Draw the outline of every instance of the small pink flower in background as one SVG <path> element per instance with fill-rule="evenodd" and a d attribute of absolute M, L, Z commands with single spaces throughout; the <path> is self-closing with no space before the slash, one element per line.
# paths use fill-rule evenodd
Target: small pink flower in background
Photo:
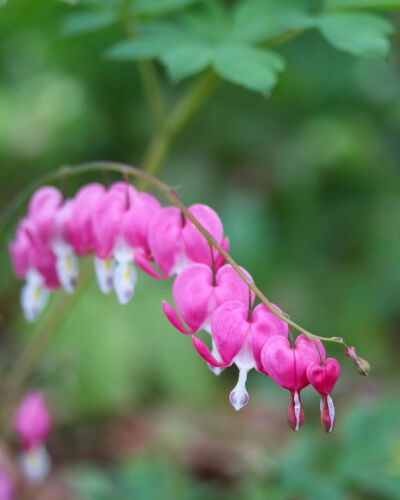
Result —
<path fill-rule="evenodd" d="M 277 384 L 291 392 L 291 401 L 289 405 L 287 417 L 289 425 L 293 430 L 298 431 L 303 424 L 305 416 L 300 394 L 301 390 L 305 388 L 309 383 L 307 376 L 307 369 L 311 364 L 320 362 L 325 360 L 325 349 L 321 342 L 316 339 L 315 343 L 309 340 L 304 334 L 297 336 L 297 338 L 293 347 L 287 338 L 280 336 L 274 336 L 265 343 L 262 349 L 261 356 L 261 360 L 264 372 L 272 378 Z"/>
<path fill-rule="evenodd" d="M 22 442 L 24 450 L 20 457 L 20 465 L 23 473 L 32 483 L 41 483 L 47 476 L 51 468 L 50 459 L 44 444 L 51 430 L 52 424 L 52 420 L 43 395 L 40 391 L 32 391 L 25 397 L 15 415 L 13 423 L 15 431 L 17 432 Z"/>
<path fill-rule="evenodd" d="M 10 253 L 14 268 L 15 273 L 18 277 L 26 280 L 26 284 L 22 287 L 20 299 L 24 314 L 27 321 L 35 321 L 43 310 L 47 303 L 49 298 L 49 292 L 59 287 L 60 285 L 56 269 L 56 259 L 52 251 L 42 244 L 35 232 L 35 226 L 26 218 L 21 221 L 17 229 L 16 238 L 10 245 Z"/>
<path fill-rule="evenodd" d="M 110 261 L 115 260 L 116 264 L 113 274 L 114 286 L 120 303 L 125 304 L 132 298 L 137 277 L 137 273 L 133 264 L 138 254 L 149 258 L 148 234 L 149 226 L 154 216 L 160 209 L 160 204 L 154 197 L 146 193 L 140 193 L 128 184 L 119 182 L 113 185 L 104 196 L 100 198 L 94 215 L 93 226 L 95 238 L 96 270 L 100 286 L 104 290 L 104 283 L 109 281 Z"/>
<path fill-rule="evenodd" d="M 239 377 L 237 385 L 230 394 L 230 402 L 237 411 L 247 404 L 249 398 L 246 388 L 247 373 L 252 367 L 263 373 L 263 366 L 261 362 L 261 350 L 266 341 L 271 338 L 277 337 L 287 341 L 288 331 L 288 325 L 277 317 L 263 304 L 258 305 L 249 315 L 249 306 L 239 301 L 228 301 L 219 307 L 214 313 L 211 326 L 213 339 L 222 362 L 218 361 L 212 354 L 206 344 L 197 337 L 193 337 L 193 342 L 200 355 L 213 366 L 225 367 L 235 363 L 239 370 Z"/>
<path fill-rule="evenodd" d="M 310 383 L 319 394 L 321 394 L 321 420 L 326 432 L 330 432 L 333 430 L 335 423 L 335 410 L 333 401 L 330 395 L 340 375 L 341 370 L 339 362 L 333 358 L 328 358 L 323 364 L 319 363 L 311 363 L 307 369 L 307 377 Z"/>
<path fill-rule="evenodd" d="M 14 483 L 10 476 L 4 468 L 0 465 L 0 500 L 14 500 L 16 497 L 16 491 Z"/>
<path fill-rule="evenodd" d="M 170 322 L 180 331 L 185 334 L 192 334 L 204 330 L 211 334 L 211 319 L 216 309 L 222 304 L 230 300 L 238 300 L 248 305 L 252 306 L 254 299 L 254 292 L 250 294 L 248 286 L 230 265 L 224 265 L 214 274 L 212 269 L 204 264 L 195 264 L 182 271 L 177 277 L 173 286 L 173 296 L 179 312 L 189 328 L 185 327 L 174 308 L 167 302 L 163 301 L 163 309 Z M 220 362 L 222 361 L 212 338 L 212 355 Z M 221 368 L 209 364 L 210 369 L 217 375 L 221 373 Z"/>
<path fill-rule="evenodd" d="M 152 276 L 159 279 L 166 278 L 179 273 L 194 263 L 202 263 L 212 267 L 213 255 L 217 270 L 224 262 L 219 253 L 209 247 L 209 243 L 193 224 L 192 222 L 183 217 L 179 209 L 175 207 L 165 207 L 160 210 L 151 223 L 149 231 L 149 244 L 152 256 L 163 274 L 159 274 L 151 265 L 150 259 L 140 258 L 137 262 L 143 270 Z M 214 238 L 228 250 L 229 240 L 223 238 L 223 228 L 221 220 L 214 210 L 204 204 L 191 205 L 189 210 Z"/>

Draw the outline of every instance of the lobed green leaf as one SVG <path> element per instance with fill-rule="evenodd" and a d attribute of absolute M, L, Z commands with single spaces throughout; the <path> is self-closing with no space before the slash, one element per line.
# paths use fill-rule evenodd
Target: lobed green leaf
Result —
<path fill-rule="evenodd" d="M 324 37 L 330 43 L 336 48 L 350 53 L 357 56 L 370 57 L 385 59 L 388 57 L 389 49 L 389 42 L 386 36 L 392 32 L 392 26 L 387 20 L 377 15 L 368 13 L 330 13 L 319 16 L 317 26 Z"/>

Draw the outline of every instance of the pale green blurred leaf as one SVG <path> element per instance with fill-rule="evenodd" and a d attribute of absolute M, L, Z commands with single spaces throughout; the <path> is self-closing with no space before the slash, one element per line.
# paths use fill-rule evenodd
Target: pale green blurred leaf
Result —
<path fill-rule="evenodd" d="M 212 49 L 207 45 L 200 43 L 193 43 L 177 47 L 166 52 L 164 54 L 161 58 L 166 67 L 168 72 L 172 79 L 177 81 L 197 73 L 203 70 L 212 62 L 213 54 Z"/>
<path fill-rule="evenodd" d="M 391 24 L 385 19 L 379 16 L 367 13 L 334 13 L 318 16 L 317 25 L 324 37 L 336 48 L 350 53 L 356 56 L 373 57 L 386 59 L 388 55 L 390 46 L 387 36 L 391 33 L 392 29 Z"/>
<path fill-rule="evenodd" d="M 216 72 L 221 76 L 229 81 L 243 86 L 249 89 L 265 93 L 269 92 L 276 83 L 277 79 L 277 71 L 283 70 L 284 64 L 283 59 L 277 54 L 270 51 L 266 51 L 242 44 L 227 44 L 220 47 L 215 56 L 213 66 Z"/>
<path fill-rule="evenodd" d="M 62 26 L 62 33 L 67 36 L 83 34 L 100 30 L 109 27 L 116 21 L 116 17 L 115 13 L 106 11 L 104 12 L 99 11 L 97 12 L 79 12 L 70 14 L 66 17 Z"/>
<path fill-rule="evenodd" d="M 365 9 L 388 10 L 395 10 L 400 9 L 400 0 L 325 0 L 325 5 L 327 9 Z"/>

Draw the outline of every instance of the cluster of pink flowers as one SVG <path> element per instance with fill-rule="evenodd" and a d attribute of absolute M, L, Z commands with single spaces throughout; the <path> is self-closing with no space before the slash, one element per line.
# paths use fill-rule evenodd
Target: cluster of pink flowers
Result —
<path fill-rule="evenodd" d="M 270 377 L 278 384 L 292 393 L 287 417 L 289 424 L 295 431 L 300 428 L 304 420 L 304 412 L 300 395 L 301 390 L 311 384 L 321 396 L 321 420 L 328 433 L 334 428 L 335 414 L 331 393 L 340 373 L 340 364 L 333 358 L 326 359 L 325 348 L 320 341 L 311 341 L 304 334 L 291 342 L 287 323 L 280 319 L 263 304 L 254 307 L 254 293 L 231 266 L 225 263 L 223 256 L 211 246 L 195 225 L 174 206 L 162 207 L 152 195 L 139 192 L 126 182 L 117 182 L 107 189 L 95 183 L 84 186 L 72 200 L 65 200 L 55 187 L 43 187 L 34 194 L 30 202 L 27 216 L 20 222 L 15 240 L 10 248 L 16 274 L 27 280 L 20 298 L 27 320 L 34 321 L 45 306 L 50 291 L 61 286 L 70 294 L 78 284 L 78 256 L 94 255 L 97 278 L 101 292 L 108 293 L 114 288 L 120 303 L 125 304 L 132 298 L 137 278 L 135 264 L 154 278 L 161 279 L 176 276 L 173 286 L 173 295 L 176 308 L 164 301 L 163 309 L 171 324 L 181 332 L 192 336 L 195 348 L 216 374 L 234 363 L 239 368 L 238 383 L 230 394 L 230 402 L 239 411 L 249 400 L 246 385 L 247 373 L 254 369 Z M 217 213 L 208 206 L 198 204 L 190 207 L 189 211 L 225 250 L 229 251 L 229 240 L 224 235 L 223 225 Z M 203 330 L 211 334 L 211 350 L 196 334 Z"/>

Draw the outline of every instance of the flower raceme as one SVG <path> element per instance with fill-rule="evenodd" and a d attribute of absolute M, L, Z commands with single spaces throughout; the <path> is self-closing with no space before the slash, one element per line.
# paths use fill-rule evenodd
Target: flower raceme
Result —
<path fill-rule="evenodd" d="M 78 284 L 78 268 L 77 257 L 94 256 L 96 274 L 101 292 L 108 293 L 114 288 L 120 303 L 125 304 L 132 298 L 137 278 L 135 264 L 153 278 L 162 279 L 174 276 L 173 295 L 176 308 L 163 301 L 163 310 L 171 324 L 179 331 L 192 337 L 194 346 L 216 375 L 234 363 L 239 371 L 238 382 L 230 394 L 230 402 L 237 411 L 243 408 L 249 400 L 246 384 L 248 372 L 255 369 L 292 393 L 288 413 L 289 426 L 298 431 L 305 420 L 300 393 L 310 383 L 321 396 L 321 420 L 326 431 L 331 432 L 335 423 L 335 413 L 331 393 L 340 373 L 340 364 L 332 358 L 326 359 L 325 349 L 319 340 L 311 341 L 304 335 L 299 335 L 295 342 L 289 341 L 289 326 L 263 303 L 254 307 L 254 293 L 248 286 L 254 281 L 245 269 L 246 282 L 238 273 L 208 241 L 196 225 L 177 208 L 172 206 L 162 207 L 156 198 L 146 193 L 140 192 L 127 182 L 118 182 L 107 188 L 95 182 L 81 188 L 74 198 L 65 200 L 59 190 L 50 186 L 41 187 L 31 198 L 26 216 L 19 224 L 10 251 L 16 276 L 27 280 L 21 292 L 21 302 L 27 321 L 35 321 L 47 303 L 49 292 L 62 286 L 70 294 Z M 42 445 L 50 428 L 50 418 L 41 393 L 33 393 L 26 398 L 15 419 L 15 428 L 22 438 L 26 452 L 21 459 L 21 465 L 32 480 L 39 480 L 49 467 L 49 459 Z M 207 205 L 195 204 L 188 211 L 228 253 L 229 242 L 218 214 Z M 354 348 L 347 348 L 347 353 L 366 374 L 368 368 L 366 362 L 357 356 Z M 211 348 L 196 335 L 202 330 L 211 335 Z M 32 464 L 43 464 L 38 473 Z"/>

